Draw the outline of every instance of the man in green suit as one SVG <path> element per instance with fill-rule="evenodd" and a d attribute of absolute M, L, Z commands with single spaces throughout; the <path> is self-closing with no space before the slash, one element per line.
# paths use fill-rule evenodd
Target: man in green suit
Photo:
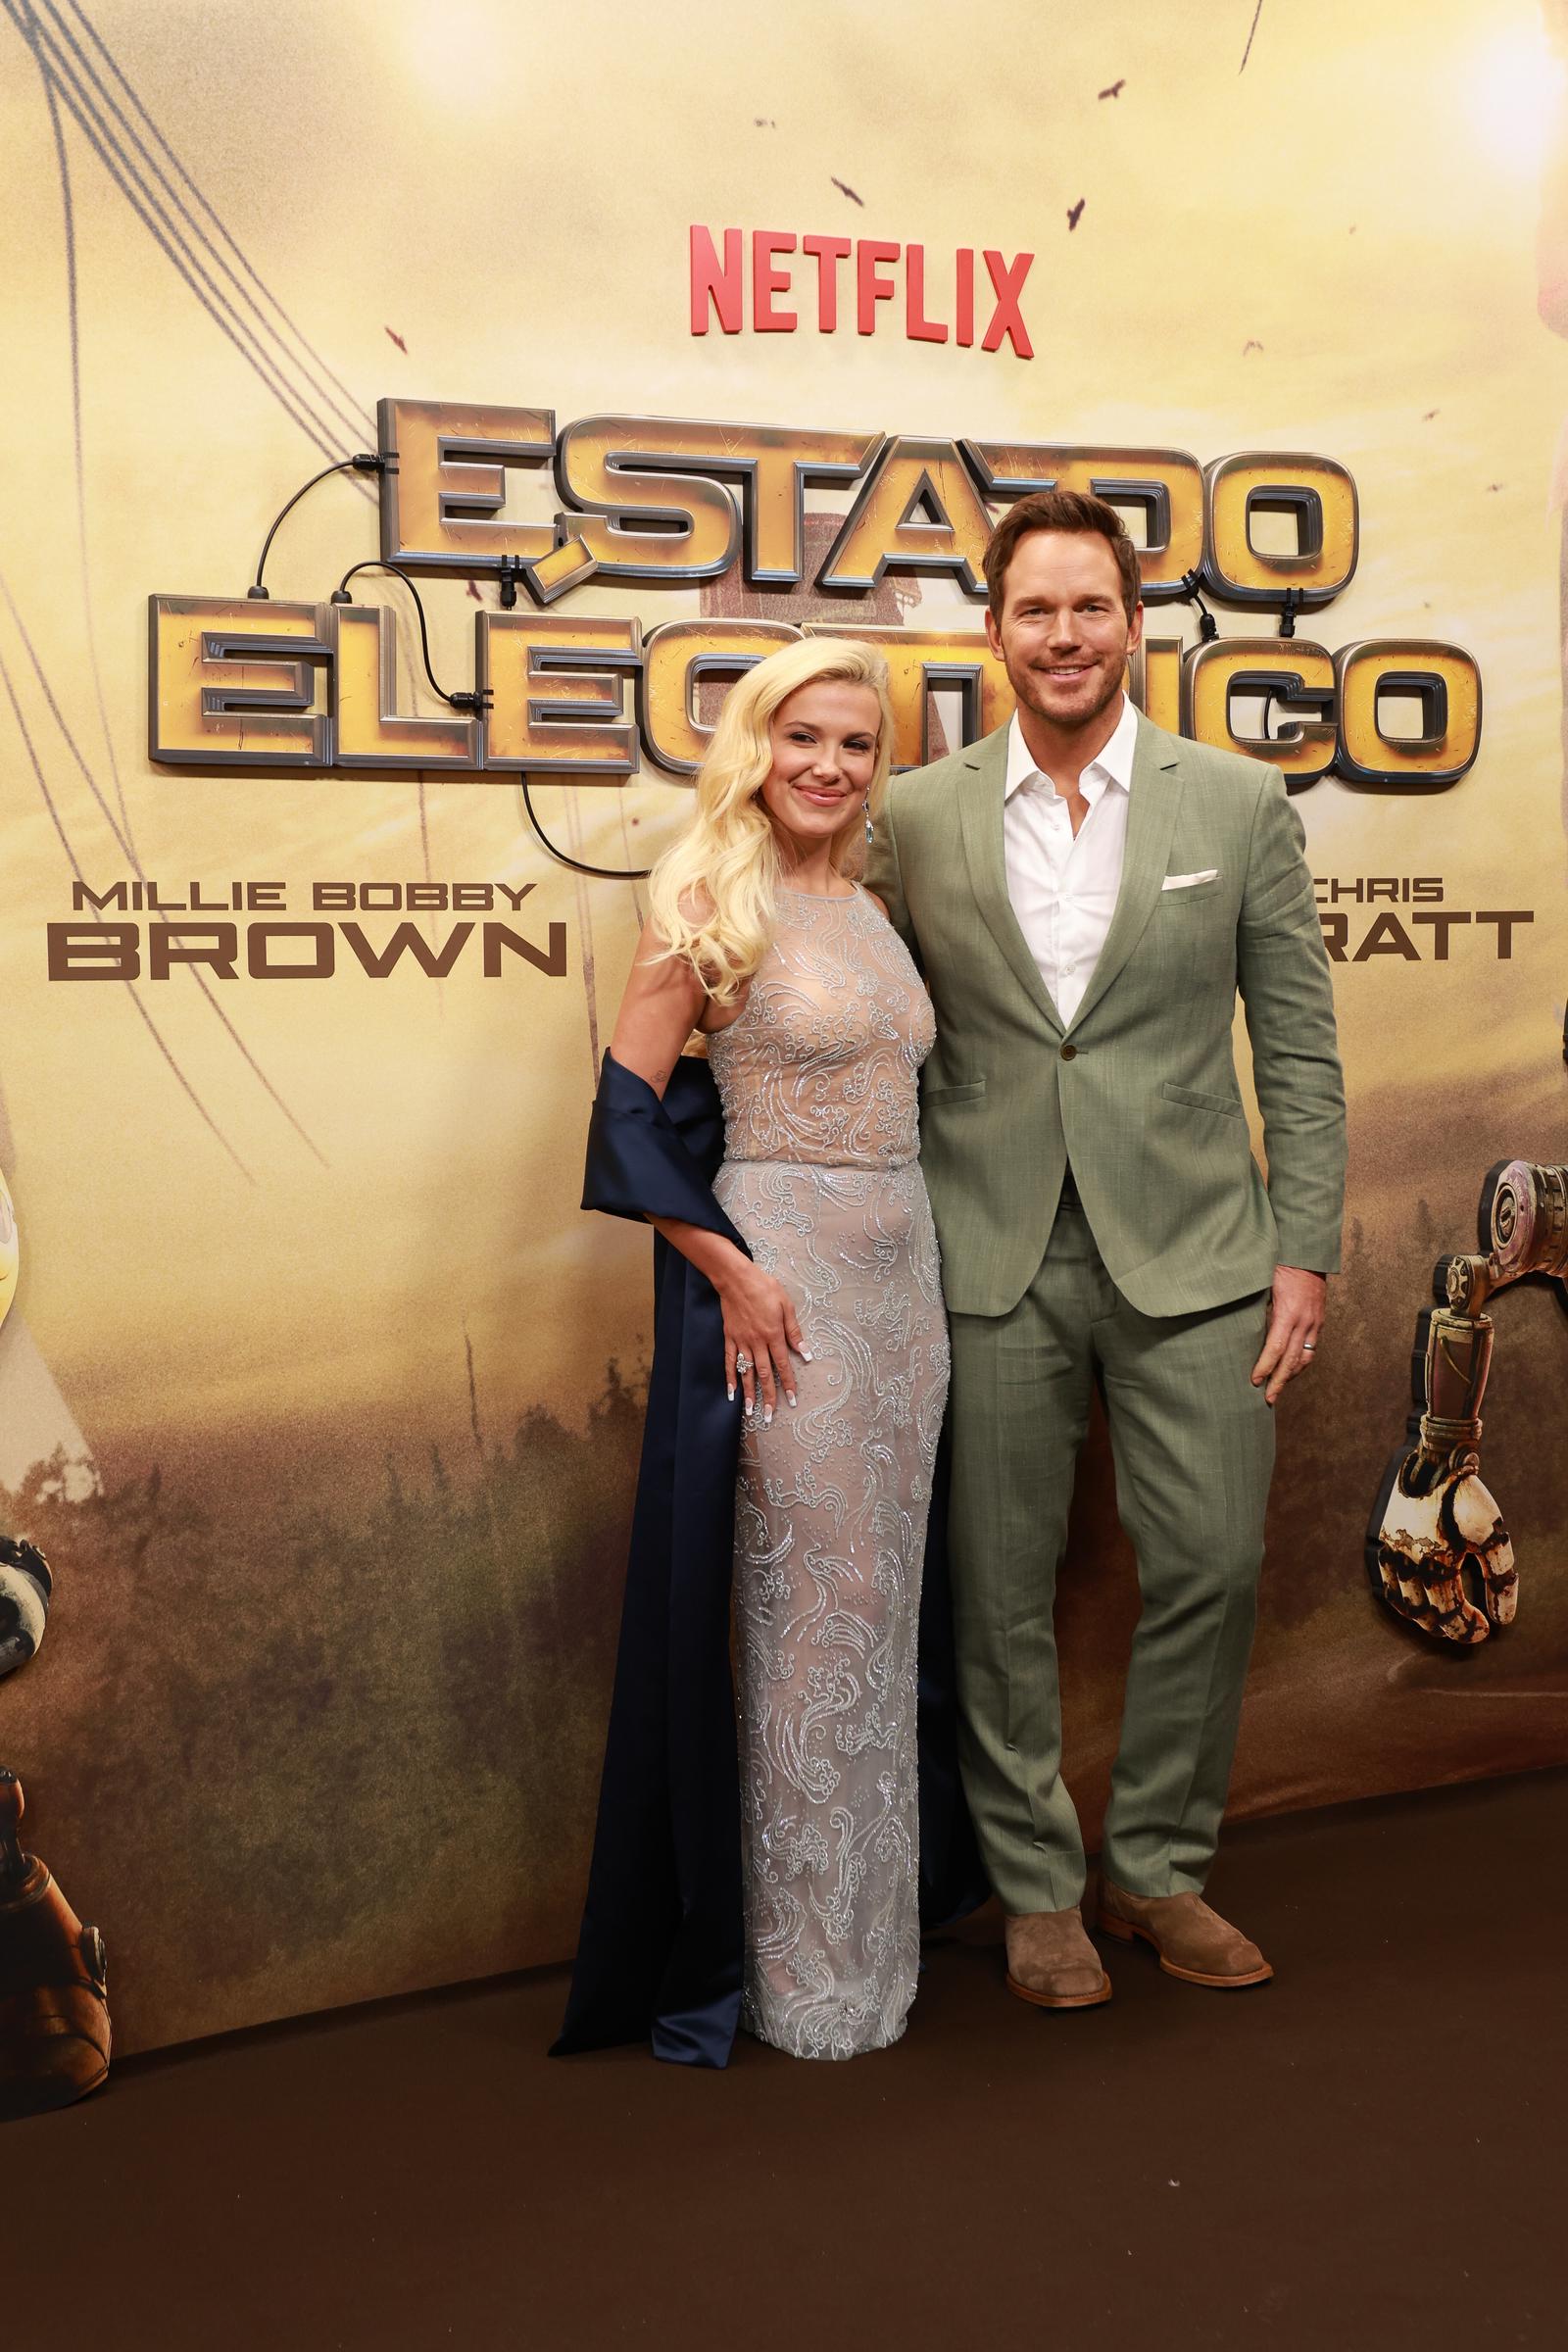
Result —
<path fill-rule="evenodd" d="M 1016 717 L 976 746 L 897 779 L 866 875 L 923 969 L 938 1020 L 922 1092 L 921 1159 L 938 1228 L 953 1340 L 951 1544 L 965 1785 L 986 1863 L 1005 1914 L 1009 1987 L 1041 2007 L 1093 2006 L 1111 1989 L 1081 1917 L 1085 1855 L 1062 1777 L 1053 1596 L 1093 1384 L 1105 1399 L 1122 1523 L 1136 1544 L 1142 1598 L 1103 1841 L 1099 1926 L 1117 1939 L 1146 1938 L 1173 1976 L 1221 1988 L 1259 1983 L 1273 1972 L 1258 1948 L 1200 1900 L 1223 1811 L 1252 1630 L 1279 1393 L 1313 1359 L 1339 1246 L 1346 1146 L 1331 983 L 1298 819 L 1277 769 L 1170 736 L 1139 715 L 1124 696 L 1126 662 L 1142 632 L 1138 556 L 1114 510 L 1095 498 L 1054 491 L 1022 498 L 998 525 L 987 553 L 988 636 L 1016 693 Z M 1253 1160 L 1231 1048 L 1237 994 L 1245 1007 L 1269 1173 Z"/>

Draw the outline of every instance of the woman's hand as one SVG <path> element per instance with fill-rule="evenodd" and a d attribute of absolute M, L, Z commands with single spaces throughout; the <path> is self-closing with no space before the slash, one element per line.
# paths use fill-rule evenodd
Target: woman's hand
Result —
<path fill-rule="evenodd" d="M 796 1401 L 791 1353 L 808 1363 L 812 1359 L 804 1345 L 793 1305 L 783 1286 L 750 1260 L 737 1254 L 737 1264 L 717 1286 L 724 1320 L 726 1388 L 733 1400 L 738 1381 L 745 1395 L 745 1413 L 752 1416 L 759 1395 L 762 1400 L 764 1422 L 770 1422 L 780 1390 L 792 1407 Z"/>

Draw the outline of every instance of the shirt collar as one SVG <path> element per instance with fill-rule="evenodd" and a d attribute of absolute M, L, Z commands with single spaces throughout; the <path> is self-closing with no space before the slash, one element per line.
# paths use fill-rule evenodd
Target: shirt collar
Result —
<path fill-rule="evenodd" d="M 1093 805 L 1108 783 L 1130 792 L 1136 751 L 1138 712 L 1124 692 L 1120 716 L 1111 736 L 1080 779 L 1085 798 Z M 1015 711 L 1008 728 L 1004 800 L 1010 799 L 1016 791 L 1040 774 L 1027 746 Z"/>

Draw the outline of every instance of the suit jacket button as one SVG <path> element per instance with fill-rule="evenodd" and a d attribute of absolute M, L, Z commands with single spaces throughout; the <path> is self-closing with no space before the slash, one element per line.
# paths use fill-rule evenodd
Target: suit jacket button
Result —
<path fill-rule="evenodd" d="M 1064 1043 L 1059 1050 L 1061 1059 L 1069 1061 L 1075 1058 L 1077 1054 L 1077 1048 L 1069 1043 Z"/>

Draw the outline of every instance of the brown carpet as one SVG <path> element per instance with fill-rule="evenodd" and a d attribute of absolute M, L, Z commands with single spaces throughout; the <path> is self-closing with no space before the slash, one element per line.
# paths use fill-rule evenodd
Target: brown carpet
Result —
<path fill-rule="evenodd" d="M 1 2132 L 0 2340 L 9 2350 L 422 2352 L 427 2347 L 735 2346 L 737 2352 L 890 2352 L 928 2345 L 1168 2352 L 1484 2348 L 1567 2342 L 1564 1950 L 1568 1942 L 1568 1771 L 1254 1824 L 1231 1833 L 1210 1893 L 1263 1942 L 1280 1971 L 1272 1986 L 1227 1996 L 1173 1984 L 1144 1949 L 1107 1948 L 1116 1998 L 1099 2012 L 1045 2016 L 1004 1993 L 994 1921 L 931 1949 L 908 2036 L 895 2051 L 842 2065 L 795 2063 L 746 2041 L 727 2075 L 667 2069 L 633 2051 L 548 2062 L 564 1983 L 554 1972 L 216 2041 L 126 2064 L 91 2102 Z"/>

